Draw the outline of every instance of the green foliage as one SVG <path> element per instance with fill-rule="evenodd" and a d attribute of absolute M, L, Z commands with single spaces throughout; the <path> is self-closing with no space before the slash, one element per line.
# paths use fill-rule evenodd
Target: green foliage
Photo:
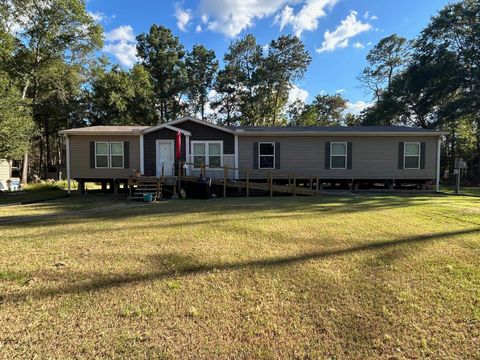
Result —
<path fill-rule="evenodd" d="M 206 49 L 203 45 L 194 45 L 192 51 L 187 54 L 185 61 L 188 81 L 187 94 L 193 115 L 200 114 L 201 119 L 205 119 L 205 108 L 208 101 L 208 93 L 212 86 L 214 78 L 218 69 L 218 63 L 214 51 Z"/>
<path fill-rule="evenodd" d="M 187 78 L 184 59 L 185 55 L 185 50 L 178 37 L 174 36 L 171 30 L 160 25 L 152 25 L 148 33 L 142 33 L 137 38 L 137 55 L 141 59 L 144 66 L 150 75 L 153 84 L 156 106 L 159 111 L 161 122 L 174 120 L 183 109 L 183 105 L 181 102 L 181 97 L 186 88 Z"/>
<path fill-rule="evenodd" d="M 39 170 L 46 170 L 47 164 L 52 162 L 52 154 L 58 154 L 59 141 L 57 135 L 58 130 L 69 126 L 71 117 L 78 119 L 82 117 L 75 106 L 78 102 L 85 79 L 85 71 L 94 52 L 102 46 L 102 29 L 86 11 L 85 2 L 81 0 L 1 0 L 0 5 L 0 30 L 13 34 L 13 49 L 1 53 L 5 61 L 2 61 L 3 70 L 9 74 L 20 91 L 22 98 L 30 99 L 31 113 L 37 129 L 31 143 L 40 151 L 33 151 L 33 157 L 39 164 Z M 28 169 L 28 163 L 24 162 L 24 170 Z"/>
<path fill-rule="evenodd" d="M 19 90 L 12 82 L 12 80 L 4 73 L 0 72 L 0 158 L 17 159 L 21 158 L 28 149 L 34 126 L 28 100 L 23 99 Z"/>
<path fill-rule="evenodd" d="M 90 120 L 93 125 L 153 125 L 158 122 L 158 118 L 155 112 L 154 101 L 154 90 L 148 73 L 143 66 L 138 64 L 128 71 L 124 71 L 120 67 L 116 66 L 108 70 L 103 66 L 98 67 L 93 73 L 90 96 L 89 101 L 91 106 L 90 113 Z"/>
<path fill-rule="evenodd" d="M 64 182 L 63 182 L 57 181 L 59 182 L 46 182 L 32 183 L 25 186 L 25 190 L 28 192 L 48 192 L 56 190 L 63 190 L 66 188 Z"/>
<path fill-rule="evenodd" d="M 443 129 L 449 132 L 445 146 L 447 157 L 444 166 L 453 170 L 454 157 L 461 156 L 472 160 L 469 164 L 471 169 L 476 169 L 477 182 L 480 178 L 480 96 L 480 18 L 480 3 L 475 0 L 465 0 L 448 5 L 436 15 L 413 43 L 412 55 L 407 57 L 408 63 L 403 62 L 402 57 L 391 57 L 392 52 L 400 54 L 402 50 L 401 44 L 407 44 L 404 40 L 387 41 L 387 43 L 396 44 L 396 48 L 389 46 L 389 51 L 376 51 L 385 47 L 385 38 L 374 48 L 367 58 L 369 65 L 364 71 L 362 78 L 367 85 L 382 83 L 376 80 L 386 79 L 392 66 L 387 64 L 396 64 L 399 71 L 394 71 L 388 81 L 385 88 L 376 93 L 377 100 L 374 106 L 366 110 L 363 115 L 363 123 L 384 125 L 397 124 L 431 128 Z M 375 63 L 385 65 L 381 67 L 374 67 Z M 474 158 L 478 159 L 477 163 L 473 163 Z M 375 92 L 377 88 L 369 87 Z"/>
<path fill-rule="evenodd" d="M 297 36 L 289 35 L 281 36 L 276 40 L 272 40 L 268 47 L 268 53 L 263 62 L 263 66 L 260 73 L 265 89 L 265 97 L 263 109 L 265 113 L 264 117 L 267 123 L 273 125 L 277 125 L 278 115 L 284 108 L 287 102 L 289 93 L 292 87 L 294 82 L 302 78 L 311 61 L 311 59 L 302 42 Z"/>
<path fill-rule="evenodd" d="M 237 87 L 234 80 L 239 76 L 237 67 L 227 64 L 224 69 L 219 71 L 214 85 L 214 91 L 216 92 L 217 96 L 213 98 L 210 105 L 215 112 L 215 116 L 218 123 L 230 126 L 240 121 L 240 109 L 239 105 L 240 103 L 239 92 L 237 91 Z"/>
<path fill-rule="evenodd" d="M 311 60 L 303 44 L 299 38 L 291 35 L 283 36 L 271 41 L 266 54 L 260 45 L 258 45 L 253 35 L 248 35 L 244 38 L 233 42 L 224 57 L 226 64 L 225 69 L 219 73 L 215 89 L 219 95 L 218 99 L 212 106 L 226 114 L 226 123 L 238 122 L 244 125 L 278 125 L 282 123 L 280 116 L 285 108 L 289 92 L 295 81 L 301 78 L 306 70 Z"/>
<path fill-rule="evenodd" d="M 347 100 L 343 98 L 339 93 L 334 95 L 317 95 L 311 104 L 304 104 L 300 101 L 297 101 L 290 106 L 289 111 L 290 122 L 292 125 L 303 126 L 333 126 L 346 125 L 348 120 L 350 126 L 354 124 L 353 115 L 348 116 L 345 112 L 347 108 Z"/>
<path fill-rule="evenodd" d="M 366 57 L 367 65 L 363 70 L 359 78 L 365 88 L 371 92 L 378 101 L 383 91 L 389 88 L 393 77 L 400 72 L 409 60 L 410 44 L 406 39 L 395 34 L 393 34 L 380 40 L 369 52 Z"/>

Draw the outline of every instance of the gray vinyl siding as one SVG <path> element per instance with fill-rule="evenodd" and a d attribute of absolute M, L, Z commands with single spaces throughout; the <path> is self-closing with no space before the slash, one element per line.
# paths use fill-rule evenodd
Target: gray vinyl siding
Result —
<path fill-rule="evenodd" d="M 134 170 L 138 170 L 140 167 L 139 136 L 115 135 L 110 136 L 94 135 L 85 136 L 83 135 L 70 135 L 70 159 L 71 177 L 75 179 L 124 179 L 133 174 Z M 90 141 L 101 141 L 112 142 L 129 141 L 129 168 L 123 169 L 98 169 L 90 167 Z"/>
<path fill-rule="evenodd" d="M 323 179 L 434 179 L 436 175 L 436 165 L 437 137 L 416 136 L 408 137 L 379 136 L 343 137 L 309 136 L 301 137 L 249 137 L 239 136 L 239 178 L 245 178 L 246 173 L 243 169 L 254 167 L 253 143 L 261 141 L 275 141 L 281 143 L 281 168 L 271 171 L 279 177 L 286 177 L 290 173 L 307 176 L 318 176 Z M 398 143 L 410 141 L 425 142 L 425 168 L 416 170 L 398 168 Z M 325 142 L 352 142 L 352 169 L 325 169 Z M 250 177 L 264 177 L 260 171 L 254 171 Z"/>

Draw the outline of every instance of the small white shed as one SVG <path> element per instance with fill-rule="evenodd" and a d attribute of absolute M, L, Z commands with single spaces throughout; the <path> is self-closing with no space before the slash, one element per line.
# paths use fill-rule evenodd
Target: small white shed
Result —
<path fill-rule="evenodd" d="M 8 190 L 7 182 L 11 177 L 11 166 L 10 162 L 5 159 L 0 159 L 0 191 L 4 191 Z"/>

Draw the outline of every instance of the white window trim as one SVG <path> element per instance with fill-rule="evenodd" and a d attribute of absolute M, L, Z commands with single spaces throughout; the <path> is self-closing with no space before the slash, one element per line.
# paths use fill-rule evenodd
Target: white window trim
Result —
<path fill-rule="evenodd" d="M 111 142 L 110 141 L 108 151 L 109 149 L 109 164 L 111 169 L 123 169 L 124 167 L 125 161 L 124 156 L 125 158 L 124 149 L 124 142 L 120 142 L 116 141 L 117 142 Z M 121 156 L 118 154 L 112 154 L 111 152 L 111 148 L 112 144 L 121 144 L 122 154 L 121 153 L 122 159 L 122 166 L 120 167 L 113 167 L 112 164 L 112 156 Z"/>
<path fill-rule="evenodd" d="M 276 155 L 276 149 L 275 142 L 259 142 L 258 145 L 258 169 L 260 169 L 271 170 L 276 168 L 276 161 L 275 163 Z M 261 155 L 260 148 L 261 148 L 261 144 L 269 144 L 273 145 L 273 150 L 274 148 L 273 155 Z M 261 162 L 260 160 L 261 156 L 266 156 L 273 157 L 273 167 L 261 167 Z"/>
<path fill-rule="evenodd" d="M 218 169 L 217 167 L 213 168 L 208 168 L 208 170 L 213 171 L 223 171 L 223 169 L 221 169 L 223 166 L 224 155 L 223 150 L 223 141 L 212 141 L 207 140 L 203 141 L 191 141 L 191 163 L 194 163 L 194 157 L 196 156 L 194 152 L 195 146 L 193 145 L 198 144 L 205 144 L 205 165 L 209 167 L 209 144 L 220 144 L 220 166 Z M 195 167 L 195 165 L 191 165 L 194 170 L 199 170 L 200 168 L 199 167 Z M 203 155 L 199 155 L 197 156 L 201 156 Z"/>
<path fill-rule="evenodd" d="M 348 155 L 348 146 L 347 142 L 331 142 L 330 145 L 330 169 L 339 170 L 343 170 L 347 169 Z M 333 155 L 333 151 L 332 151 L 334 143 L 335 144 L 343 144 L 345 147 L 345 155 Z M 337 157 L 343 156 L 345 159 L 345 166 L 343 167 L 335 167 L 331 166 L 333 165 L 332 159 L 334 156 Z"/>
<path fill-rule="evenodd" d="M 96 141 L 94 146 L 95 148 L 95 168 L 98 169 L 108 169 L 110 164 L 110 159 L 109 155 L 110 151 L 110 143 L 107 141 Z M 98 156 L 106 156 L 107 158 L 107 166 L 103 167 L 101 167 L 97 166 L 97 147 L 96 148 L 97 143 L 102 144 L 107 144 L 107 153 L 105 154 L 99 154 Z"/>
<path fill-rule="evenodd" d="M 405 142 L 404 144 L 403 163 L 403 169 L 410 170 L 416 170 L 420 169 L 421 153 L 421 146 L 420 142 Z M 410 155 L 406 155 L 406 150 L 407 144 L 417 144 L 418 148 L 418 155 Z M 417 161 L 418 166 L 416 167 L 406 167 L 406 158 L 407 156 L 410 157 L 417 157 L 418 159 L 418 163 Z"/>

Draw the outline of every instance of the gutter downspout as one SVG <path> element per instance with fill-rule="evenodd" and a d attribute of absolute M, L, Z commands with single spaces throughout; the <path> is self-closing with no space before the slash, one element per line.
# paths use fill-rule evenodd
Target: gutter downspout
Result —
<path fill-rule="evenodd" d="M 145 135 L 141 134 L 139 143 L 140 149 L 140 174 L 143 175 L 144 173 L 144 136 Z"/>
<path fill-rule="evenodd" d="M 71 182 L 70 155 L 70 144 L 69 137 L 70 136 L 66 135 L 66 153 L 67 181 L 67 194 L 70 195 L 71 193 Z"/>
<path fill-rule="evenodd" d="M 439 135 L 437 142 L 437 155 L 436 174 L 436 190 L 435 188 L 436 193 L 439 193 L 440 191 L 440 172 L 441 152 L 441 138 Z"/>

